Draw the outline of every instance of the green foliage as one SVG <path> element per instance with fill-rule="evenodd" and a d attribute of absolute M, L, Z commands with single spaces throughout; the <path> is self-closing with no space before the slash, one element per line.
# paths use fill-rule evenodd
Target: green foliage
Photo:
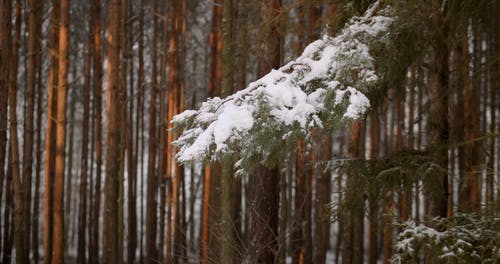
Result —
<path fill-rule="evenodd" d="M 349 177 L 353 177 L 356 179 L 350 179 L 358 192 L 374 200 L 378 200 L 382 194 L 389 190 L 396 191 L 403 191 L 405 186 L 409 186 L 417 184 L 433 174 L 438 167 L 433 161 L 432 157 L 427 151 L 405 150 L 400 152 L 396 152 L 383 158 L 379 159 L 366 160 L 362 159 L 344 159 L 334 160 L 327 162 L 327 169 L 337 171 L 339 176 L 349 171 Z M 358 203 L 345 196 L 341 204 L 332 204 L 332 219 L 337 219 L 345 210 L 350 209 Z"/>
<path fill-rule="evenodd" d="M 419 258 L 425 258 L 427 263 L 499 263 L 500 259 L 500 218 L 470 214 L 458 214 L 450 218 L 437 218 L 433 219 L 429 226 L 423 225 L 417 225 L 411 221 L 403 223 L 399 226 L 403 229 L 399 234 L 394 247 L 395 253 L 391 259 L 391 263 L 418 263 Z"/>

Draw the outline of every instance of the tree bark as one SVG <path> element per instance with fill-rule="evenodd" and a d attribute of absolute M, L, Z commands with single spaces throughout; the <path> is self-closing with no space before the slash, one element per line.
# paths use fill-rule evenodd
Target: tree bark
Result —
<path fill-rule="evenodd" d="M 331 172 L 326 166 L 320 166 L 317 171 L 315 199 L 315 222 L 314 257 L 314 263 L 325 263 L 327 251 L 329 246 L 330 222 L 330 213 L 328 207 L 330 203 L 331 185 Z M 321 162 L 328 162 L 332 157 L 332 146 L 331 135 L 323 133 L 320 138 L 320 143 L 319 147 L 320 151 L 320 158 Z"/>
<path fill-rule="evenodd" d="M 379 190 L 372 190 L 368 194 L 368 202 L 369 206 L 368 211 L 368 263 L 373 264 L 377 263 L 378 257 L 378 240 L 377 236 L 378 232 L 379 203 L 380 195 L 378 196 Z M 370 149 L 370 159 L 375 160 L 379 158 L 380 146 L 380 122 L 379 118 L 378 109 L 374 108 L 370 114 L 370 140 L 371 144 Z"/>
<path fill-rule="evenodd" d="M 278 247 L 279 185 L 279 172 L 277 167 L 268 168 L 261 164 L 257 169 L 251 180 L 251 185 L 252 193 L 257 195 L 252 195 L 251 202 L 254 206 L 250 208 L 251 212 L 251 235 L 249 249 L 249 261 L 253 263 L 273 263 L 277 260 Z M 279 67 L 281 59 L 281 45 L 283 45 L 281 36 L 280 23 L 279 19 L 275 19 L 280 15 L 281 5 L 281 0 L 260 0 L 261 19 L 264 21 L 273 21 L 268 26 L 261 28 L 259 33 L 262 37 L 259 46 L 259 51 L 260 55 L 258 59 L 258 75 L 262 76 L 274 68 Z"/>
<path fill-rule="evenodd" d="M 25 236 L 27 232 L 29 238 L 29 228 L 25 219 L 26 194 L 24 187 L 25 182 L 23 181 L 20 168 L 18 133 L 16 107 L 17 109 L 17 77 L 18 69 L 21 28 L 21 2 L 17 0 L 15 7 L 15 32 L 13 40 L 12 56 L 10 60 L 9 81 L 8 87 L 9 119 L 9 131 L 10 153 L 9 157 L 10 161 L 9 165 L 11 170 L 14 195 L 14 243 L 16 250 L 16 263 L 20 264 L 29 262 L 29 244 L 24 243 L 26 242 Z"/>
<path fill-rule="evenodd" d="M 24 122 L 23 156 L 23 191 L 25 196 L 24 217 L 24 224 L 26 228 L 23 239 L 24 247 L 26 247 L 28 253 L 30 248 L 31 210 L 31 205 L 32 197 L 31 193 L 33 169 L 34 139 L 34 117 L 35 103 L 36 77 L 39 64 L 39 57 L 38 55 L 41 37 L 38 33 L 38 27 L 37 23 L 40 23 L 39 14 L 39 9 L 42 5 L 38 4 L 37 1 L 31 0 L 28 3 L 28 36 L 27 62 L 26 81 L 26 88 L 25 92 L 26 104 Z"/>
<path fill-rule="evenodd" d="M 56 101 L 58 77 L 57 73 L 58 69 L 58 60 L 57 55 L 59 50 L 58 45 L 59 24 L 60 16 L 60 4 L 59 0 L 52 0 L 51 22 L 50 35 L 50 44 L 49 49 L 51 62 L 49 76 L 49 86 L 48 97 L 47 124 L 45 148 L 45 178 L 44 183 L 45 194 L 44 201 L 45 205 L 44 238 L 44 264 L 52 264 L 53 238 L 54 218 L 53 214 L 54 206 L 54 184 L 56 144 L 56 123 L 57 101 Z"/>
<path fill-rule="evenodd" d="M 430 75 L 430 85 L 428 89 L 429 103 L 429 118 L 427 126 L 428 134 L 428 141 L 431 147 L 435 162 L 440 168 L 436 169 L 431 180 L 427 181 L 427 191 L 430 196 L 430 212 L 431 216 L 439 216 L 446 217 L 447 213 L 448 189 L 448 144 L 449 136 L 448 113 L 448 84 L 449 80 L 448 71 L 448 58 L 449 50 L 446 42 L 447 28 L 443 26 L 442 19 L 445 14 L 439 14 L 434 24 L 439 25 L 439 37 L 433 48 L 431 57 L 432 59 Z"/>
<path fill-rule="evenodd" d="M 85 57 L 84 75 L 83 98 L 82 136 L 81 163 L 80 201 L 80 207 L 78 235 L 78 242 L 77 263 L 82 264 L 87 263 L 86 249 L 87 209 L 87 204 L 88 200 L 87 196 L 88 182 L 88 155 L 89 133 L 90 102 L 90 101 L 92 56 L 92 51 L 93 47 L 91 30 L 89 31 L 88 38 L 86 45 L 87 47 Z M 89 30 L 92 26 L 92 21 L 89 13 Z"/>
<path fill-rule="evenodd" d="M 215 231 L 211 227 L 212 223 L 217 220 L 215 218 L 216 205 L 210 201 L 214 201 L 217 196 L 217 191 L 211 188 L 218 179 L 217 174 L 218 174 L 217 165 L 213 166 L 207 164 L 204 171 L 203 186 L 203 202 L 201 228 L 201 262 L 205 264 L 212 260 L 216 259 L 216 246 Z M 222 21 L 222 6 L 218 4 L 212 4 L 212 14 L 211 29 L 209 37 L 209 49 L 210 55 L 209 60 L 208 87 L 207 96 L 212 97 L 220 95 L 221 77 L 221 60 L 220 56 L 222 47 L 221 34 L 220 29 Z"/>
<path fill-rule="evenodd" d="M 5 174 L 5 170 L 7 159 L 8 144 L 7 135 L 8 125 L 7 120 L 8 112 L 8 96 L 1 96 L 0 99 L 0 198 L 2 197 L 3 189 L 8 187 L 4 184 Z M 11 44 L 10 15 L 10 1 L 0 1 L 0 39 L 3 47 L 0 53 L 0 61 L 10 61 Z M 0 63 L 0 93 L 4 95 L 8 95 L 8 83 L 9 67 L 8 63 Z M 0 211 L 2 204 L 0 200 Z M 0 240 L 0 249 L 2 244 Z"/>
<path fill-rule="evenodd" d="M 102 168 L 102 115 L 102 77 L 103 73 L 101 57 L 101 0 L 94 0 L 92 13 L 93 27 L 93 71 L 94 75 L 93 82 L 93 99 L 95 131 L 94 130 L 95 140 L 94 144 L 95 148 L 95 160 L 96 166 L 94 194 L 94 202 L 93 206 L 91 231 L 89 253 L 89 263 L 99 263 L 99 254 L 95 254 L 95 252 L 99 252 L 99 225 L 101 202 L 101 190 Z"/>
<path fill-rule="evenodd" d="M 69 20 L 70 0 L 61 0 L 61 16 L 59 32 L 58 57 L 58 82 L 57 93 L 56 138 L 55 161 L 53 199 L 54 217 L 52 257 L 52 263 L 64 263 L 64 184 L 65 162 L 66 126 L 66 105 L 67 99 L 68 77 L 69 35 Z"/>
<path fill-rule="evenodd" d="M 156 142 L 156 134 L 157 120 L 156 116 L 157 108 L 157 93 L 158 89 L 157 80 L 157 40 L 158 24 L 157 17 L 153 16 L 153 32 L 154 32 L 152 49 L 152 68 L 150 101 L 149 124 L 149 139 L 148 170 L 146 208 L 146 253 L 147 263 L 155 263 L 159 257 L 157 245 L 157 222 L 156 218 L 157 214 L 156 196 L 158 183 L 156 172 L 156 153 L 155 148 Z M 156 9 L 156 0 L 153 3 L 153 9 Z"/>
<path fill-rule="evenodd" d="M 119 204 L 120 168 L 121 159 L 120 143 L 121 145 L 120 132 L 122 117 L 120 103 L 120 82 L 121 78 L 120 73 L 120 50 L 121 38 L 120 34 L 121 16 L 121 0 L 111 0 L 109 3 L 108 45 L 108 82 L 106 136 L 106 165 L 104 199 L 103 243 L 103 252 L 102 263 L 119 263 L 119 248 L 120 243 L 119 238 Z"/>

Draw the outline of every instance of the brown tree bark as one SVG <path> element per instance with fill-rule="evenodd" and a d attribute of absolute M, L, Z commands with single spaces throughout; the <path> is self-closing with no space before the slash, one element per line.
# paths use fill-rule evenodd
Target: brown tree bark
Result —
<path fill-rule="evenodd" d="M 363 263 L 363 242 L 364 230 L 363 225 L 364 191 L 357 189 L 360 179 L 353 168 L 348 168 L 347 175 L 345 198 L 344 206 L 346 210 L 343 214 L 342 220 L 343 226 L 342 240 L 343 246 L 342 257 L 342 261 L 348 263 Z M 364 125 L 363 121 L 354 121 L 351 125 L 349 140 L 349 145 L 348 156 L 354 162 L 364 158 Z"/>
<path fill-rule="evenodd" d="M 121 17 L 121 0 L 113 0 L 109 2 L 108 46 L 108 93 L 107 97 L 106 152 L 106 165 L 104 197 L 103 245 L 103 250 L 102 263 L 119 263 L 120 258 L 119 253 L 119 245 L 121 244 L 119 240 L 119 188 L 120 184 L 121 146 L 120 130 L 123 116 L 121 112 L 120 101 L 121 92 L 120 85 L 120 61 L 121 37 L 120 33 Z"/>
<path fill-rule="evenodd" d="M 309 183 L 313 172 L 310 167 L 311 159 L 311 155 L 308 155 L 305 144 L 301 139 L 297 144 L 298 148 L 296 156 L 295 195 L 295 221 L 292 234 L 293 248 L 293 255 L 292 259 L 294 263 L 308 263 L 312 262 L 312 254 L 310 244 L 307 240 L 308 227 L 310 223 L 311 205 L 311 192 Z"/>
<path fill-rule="evenodd" d="M 230 263 L 234 261 L 235 253 L 235 245 L 234 235 L 236 234 L 235 225 L 233 217 L 234 211 L 233 172 L 233 163 L 232 159 L 228 157 L 221 162 L 221 190 L 220 201 L 221 209 L 220 220 L 221 222 L 219 236 L 220 244 L 219 261 L 223 263 Z M 233 0 L 224 0 L 222 10 L 222 23 L 221 27 L 222 39 L 222 49 L 221 60 L 222 64 L 221 95 L 222 98 L 226 97 L 233 93 L 234 79 L 234 60 L 233 53 L 235 44 L 233 28 L 233 14 L 235 9 L 233 6 Z"/>
<path fill-rule="evenodd" d="M 277 258 L 278 244 L 279 192 L 279 173 L 277 168 L 270 169 L 260 165 L 251 179 L 251 187 L 252 193 L 257 193 L 260 195 L 252 195 L 252 201 L 253 207 L 250 208 L 252 217 L 251 232 L 251 240 L 249 246 L 249 254 L 248 259 L 250 263 L 261 263 L 270 264 L 275 263 Z"/>
<path fill-rule="evenodd" d="M 325 263 L 327 251 L 329 246 L 330 230 L 330 214 L 329 209 L 331 189 L 331 173 L 329 169 L 326 169 L 326 166 L 320 166 L 317 171 L 315 199 L 315 235 L 313 252 L 314 254 L 313 263 Z M 331 135 L 323 133 L 320 138 L 320 143 L 319 147 L 320 151 L 320 162 L 328 162 L 332 157 L 332 146 Z"/>
<path fill-rule="evenodd" d="M 24 191 L 24 182 L 22 178 L 20 167 L 18 133 L 16 107 L 17 109 L 17 78 L 19 58 L 19 52 L 21 37 L 21 22 L 22 18 L 21 11 L 21 1 L 17 0 L 15 7 L 15 31 L 13 39 L 12 52 L 12 56 L 9 61 L 10 65 L 8 80 L 9 82 L 8 86 L 9 120 L 9 146 L 10 150 L 9 157 L 10 162 L 9 164 L 11 171 L 14 196 L 14 216 L 13 220 L 14 230 L 14 245 L 16 249 L 16 263 L 29 263 L 29 244 L 26 244 L 26 232 L 29 238 L 29 230 L 28 223 L 25 218 L 26 195 Z"/>
<path fill-rule="evenodd" d="M 144 261 L 143 254 L 144 245 L 143 241 L 144 237 L 144 201 L 143 195 L 144 185 L 144 177 L 143 173 L 144 165 L 144 151 L 145 147 L 144 138 L 144 108 L 145 88 L 144 57 L 144 15 L 143 0 L 139 1 L 141 6 L 139 14 L 139 28 L 138 51 L 138 60 L 139 66 L 137 84 L 139 91 L 137 98 L 137 116 L 138 118 L 136 130 L 136 146 L 137 154 L 135 157 L 135 163 L 141 165 L 137 168 L 138 172 L 137 176 L 141 184 L 137 186 L 138 196 L 140 203 L 140 211 L 138 217 L 138 233 L 139 237 L 138 242 L 139 253 L 138 260 L 142 264 Z"/>
<path fill-rule="evenodd" d="M 167 202 L 168 210 L 171 215 L 167 215 L 167 261 L 171 260 L 174 263 L 178 263 L 182 256 L 185 245 L 185 241 L 183 238 L 182 221 L 183 213 L 180 205 L 182 176 L 184 178 L 183 167 L 178 165 L 174 158 L 177 150 L 171 144 L 176 138 L 176 134 L 172 131 L 173 125 L 169 121 L 167 132 L 166 174 L 167 184 Z M 169 60 L 169 77 L 168 88 L 169 94 L 168 99 L 167 120 L 172 120 L 173 116 L 179 113 L 183 108 L 184 93 L 183 88 L 183 70 L 184 60 L 182 51 L 185 34 L 185 28 L 181 19 L 185 16 L 186 5 L 185 0 L 180 2 L 174 1 L 172 8 L 172 23 L 171 34 L 169 38 L 169 49 L 171 52 Z M 171 227 L 171 236 L 174 240 L 169 243 L 168 230 Z M 172 255 L 168 259 L 168 253 L 171 246 L 172 250 Z"/>
<path fill-rule="evenodd" d="M 13 198 L 12 183 L 11 163 L 9 158 L 7 163 L 6 182 L 5 186 L 6 190 L 5 206 L 3 224 L 5 228 L 2 240 L 3 241 L 2 256 L 2 263 L 12 263 L 12 254 L 14 230 L 12 222 L 13 222 L 13 216 L 11 210 L 14 206 Z M 10 145 L 9 147 L 9 153 L 10 151 Z"/>
<path fill-rule="evenodd" d="M 159 255 L 157 245 L 157 222 L 156 218 L 157 214 L 157 206 L 156 201 L 158 181 L 156 171 L 156 154 L 155 147 L 157 143 L 156 136 L 157 119 L 156 115 L 157 109 L 157 94 L 158 90 L 157 77 L 157 45 L 158 41 L 157 37 L 158 33 L 158 20 L 155 15 L 153 18 L 153 31 L 154 33 L 152 47 L 152 64 L 151 87 L 150 98 L 149 121 L 149 144 L 147 185 L 146 212 L 146 257 L 147 263 L 154 263 L 158 261 Z M 155 0 L 153 3 L 153 9 L 156 9 L 157 3 Z"/>
<path fill-rule="evenodd" d="M 102 115 L 102 79 L 103 73 L 101 55 L 101 0 L 94 0 L 92 7 L 93 33 L 93 72 L 94 76 L 93 81 L 93 104 L 94 124 L 95 128 L 94 133 L 95 162 L 96 170 L 95 174 L 94 199 L 92 215 L 91 234 L 89 238 L 90 243 L 89 248 L 89 263 L 99 263 L 99 254 L 95 254 L 95 252 L 99 252 L 99 223 L 101 203 L 101 190 L 102 168 Z"/>
<path fill-rule="evenodd" d="M 25 199 L 24 212 L 24 225 L 26 228 L 23 239 L 24 247 L 26 247 L 28 253 L 30 248 L 31 214 L 31 205 L 32 197 L 31 193 L 33 169 L 34 142 L 35 135 L 34 130 L 35 93 L 37 81 L 37 73 L 39 65 L 39 57 L 38 55 L 41 37 L 38 33 L 38 27 L 37 23 L 40 23 L 39 14 L 39 9 L 41 5 L 35 1 L 31 0 L 28 3 L 28 14 L 27 18 L 28 30 L 27 66 L 26 77 L 26 88 L 25 92 L 26 104 L 24 120 L 23 158 L 23 176 L 22 176 Z"/>
<path fill-rule="evenodd" d="M 7 122 L 8 110 L 8 96 L 1 96 L 0 99 L 0 198 L 2 197 L 4 186 L 7 188 L 4 184 L 5 174 L 5 167 L 7 160 L 8 143 L 7 138 L 7 133 L 8 127 Z M 0 1 L 0 39 L 3 47 L 0 53 L 0 61 L 10 61 L 11 42 L 10 19 L 10 1 Z M 4 95 L 8 95 L 8 75 L 9 67 L 8 63 L 0 63 L 0 93 Z M 1 250 L 2 241 L 0 241 L 0 248 Z M 0 211 L 2 204 L 0 200 Z"/>
<path fill-rule="evenodd" d="M 432 180 L 426 181 L 427 191 L 430 196 L 430 212 L 431 216 L 439 216 L 446 217 L 447 213 L 448 191 L 448 145 L 449 135 L 448 112 L 448 84 L 449 80 L 448 71 L 448 64 L 449 50 L 446 41 L 447 29 L 442 22 L 444 14 L 440 14 L 436 16 L 434 23 L 438 26 L 438 39 L 433 47 L 431 58 L 430 79 L 430 86 L 428 87 L 429 105 L 429 117 L 427 126 L 428 138 L 428 142 L 432 149 L 433 157 L 434 162 L 441 168 L 435 170 Z"/>
<path fill-rule="evenodd" d="M 36 159 L 35 176 L 35 188 L 33 200 L 34 202 L 32 220 L 32 235 L 31 233 L 32 240 L 33 262 L 38 264 L 40 259 L 39 250 L 39 218 L 40 214 L 39 210 L 40 206 L 40 176 L 42 172 L 42 156 L 43 152 L 42 145 L 42 133 L 43 125 L 42 127 L 43 109 L 44 105 L 43 104 L 42 68 L 40 65 L 38 69 L 36 93 L 37 95 L 37 105 L 36 111 L 37 115 L 36 128 L 36 140 L 35 155 Z M 37 35 L 41 40 L 42 22 L 37 22 Z M 41 49 L 40 44 L 37 53 L 39 63 L 42 58 Z M 38 8 L 43 9 L 43 5 L 39 5 Z M 41 15 L 36 17 L 40 19 Z"/>
<path fill-rule="evenodd" d="M 214 197 L 217 197 L 217 193 L 212 188 L 218 177 L 217 176 L 218 172 L 216 167 L 213 167 L 207 164 L 204 171 L 203 186 L 203 199 L 201 229 L 201 262 L 205 264 L 211 260 L 216 259 L 216 245 L 215 231 L 211 227 L 213 222 L 216 221 L 214 211 L 216 211 L 215 204 L 210 201 L 215 201 Z M 222 21 L 222 5 L 213 3 L 212 8 L 212 20 L 211 29 L 209 37 L 209 47 L 210 51 L 208 79 L 208 87 L 207 96 L 212 97 L 220 95 L 221 77 L 221 60 L 220 56 L 222 47 L 221 34 L 220 29 Z"/>
<path fill-rule="evenodd" d="M 65 225 L 64 232 L 64 243 L 65 247 L 70 247 L 73 243 L 75 234 L 77 232 L 74 228 L 76 219 L 73 219 L 75 214 L 73 212 L 72 208 L 76 208 L 73 205 L 74 201 L 73 196 L 73 187 L 74 183 L 73 178 L 73 169 L 74 155 L 72 155 L 74 150 L 75 134 L 75 103 L 75 91 L 76 90 L 72 89 L 69 96 L 70 98 L 69 108 L 67 111 L 69 114 L 68 120 L 66 122 L 66 128 L 68 136 L 66 136 L 66 145 L 68 145 L 67 150 L 68 154 L 66 158 L 67 165 L 65 167 L 65 184 L 64 188 L 65 192 L 64 205 L 64 221 Z M 72 71 L 72 75 L 75 76 L 76 68 L 76 64 L 71 67 Z M 64 252 L 64 258 L 68 257 L 68 252 Z"/>
<path fill-rule="evenodd" d="M 130 21 L 126 24 L 127 40 L 127 48 L 129 85 L 129 95 L 128 99 L 129 103 L 128 121 L 127 150 L 128 193 L 127 196 L 128 202 L 127 206 L 128 212 L 127 221 L 127 263 L 135 263 L 137 243 L 137 164 L 138 142 L 138 132 L 137 128 L 139 123 L 140 114 L 136 114 L 136 119 L 134 122 L 134 96 L 136 92 L 140 95 L 139 86 L 134 86 L 134 55 L 131 47 L 133 38 L 134 29 L 132 21 Z M 134 16 L 133 9 L 133 1 L 127 1 L 127 12 L 132 16 Z M 135 107 L 138 108 L 138 102 Z"/>
<path fill-rule="evenodd" d="M 480 61 L 482 56 L 480 52 L 479 44 L 483 41 L 480 37 L 480 33 L 476 29 L 474 32 L 473 59 L 472 57 L 473 70 L 476 74 L 473 80 L 468 79 L 470 60 L 468 54 L 468 46 L 465 39 L 463 45 L 465 58 L 463 72 L 465 80 L 464 83 L 464 120 L 468 120 L 464 124 L 464 158 L 464 166 L 463 170 L 465 183 L 463 182 L 461 197 L 463 197 L 461 205 L 463 210 L 467 212 L 479 212 L 481 205 L 481 189 L 480 189 L 482 177 L 481 167 L 481 142 L 476 140 L 480 135 L 480 103 L 481 89 L 480 85 L 481 81 L 479 76 L 481 71 Z"/>
<path fill-rule="evenodd" d="M 78 244 L 77 259 L 77 263 L 82 264 L 87 263 L 86 252 L 86 240 L 87 218 L 87 206 L 88 200 L 87 196 L 88 182 L 88 157 L 89 131 L 90 109 L 90 104 L 91 76 L 93 40 L 92 32 L 89 30 L 88 38 L 86 45 L 87 47 L 85 57 L 84 75 L 83 98 L 82 136 L 81 163 L 80 201 L 79 212 Z M 92 27 L 92 21 L 89 13 L 89 29 Z"/>
<path fill-rule="evenodd" d="M 66 128 L 66 109 L 68 82 L 69 33 L 69 20 L 70 0 L 61 0 L 61 15 L 59 32 L 58 57 L 58 81 L 57 92 L 56 139 L 55 160 L 54 182 L 53 191 L 53 202 L 54 216 L 52 256 L 52 263 L 64 263 L 64 184 L 65 162 Z"/>
<path fill-rule="evenodd" d="M 164 263 L 165 253 L 165 247 L 166 241 L 165 237 L 167 232 L 165 231 L 166 223 L 165 219 L 166 215 L 167 183 L 166 170 L 167 164 L 166 160 L 167 152 L 167 135 L 166 131 L 168 126 L 167 113 L 167 104 L 168 100 L 167 95 L 167 68 L 169 56 L 169 50 L 168 52 L 170 38 L 169 31 L 169 23 L 172 19 L 172 4 L 169 5 L 168 1 L 166 0 L 165 3 L 163 23 L 161 23 L 164 27 L 158 31 L 161 36 L 160 51 L 161 56 L 159 94 L 159 130 L 157 138 L 157 145 L 160 146 L 156 148 L 159 162 L 158 167 L 159 195 L 159 239 L 159 261 Z M 167 213 L 171 216 L 171 210 Z M 171 249 L 171 247 L 167 247 L 167 249 Z"/>
<path fill-rule="evenodd" d="M 378 257 L 378 237 L 377 237 L 379 230 L 378 222 L 379 220 L 379 200 L 381 196 L 379 194 L 379 190 L 371 190 L 368 194 L 368 205 L 369 203 L 368 212 L 368 263 L 373 264 L 377 263 Z M 370 159 L 375 160 L 379 158 L 380 148 L 380 123 L 378 111 L 378 108 L 374 108 L 370 114 Z"/>
<path fill-rule="evenodd" d="M 50 44 L 49 48 L 51 64 L 49 74 L 49 81 L 47 120 L 47 124 L 45 148 L 45 178 L 44 182 L 45 190 L 44 201 L 45 207 L 44 230 L 44 264 L 52 264 L 53 239 L 54 217 L 53 218 L 54 202 L 53 191 L 54 185 L 56 141 L 56 123 L 57 101 L 56 102 L 58 75 L 57 76 L 58 66 L 58 60 L 57 55 L 59 50 L 58 45 L 59 24 L 60 16 L 60 4 L 59 0 L 53 0 L 52 3 L 50 35 Z"/>
<path fill-rule="evenodd" d="M 256 170 L 251 180 L 251 187 L 252 193 L 260 195 L 252 195 L 251 202 L 254 206 L 250 208 L 251 212 L 251 235 L 249 247 L 249 261 L 257 263 L 273 263 L 277 260 L 278 246 L 279 188 L 279 174 L 278 167 L 268 168 L 261 164 Z M 281 45 L 283 45 L 280 27 L 280 20 L 276 18 L 281 14 L 281 0 L 260 0 L 261 19 L 264 21 L 272 21 L 267 26 L 260 29 L 261 41 L 259 44 L 258 71 L 258 76 L 262 76 L 274 68 L 279 67 L 281 60 Z"/>
<path fill-rule="evenodd" d="M 492 137 L 490 143 L 488 164 L 487 165 L 486 192 L 487 214 L 492 215 L 495 213 L 495 202 L 494 198 L 495 188 L 495 164 L 498 159 L 498 154 L 495 156 L 495 150 L 497 142 L 496 137 Z M 490 88 L 490 112 L 491 122 L 489 126 L 489 132 L 492 136 L 497 132 L 497 118 L 496 111 L 499 105 L 498 94 L 498 89 L 500 89 L 500 63 L 497 63 L 491 66 L 492 76 L 492 85 Z M 490 43 L 492 48 L 490 57 L 500 57 L 500 29 L 497 27 Z M 495 16 L 495 23 L 499 23 L 500 3 L 495 3 L 492 14 Z M 498 195 L 496 199 L 500 199 L 500 195 Z M 491 44 L 492 41 L 495 44 Z"/>
<path fill-rule="evenodd" d="M 455 61 L 457 73 L 456 82 L 456 106 L 454 128 L 453 134 L 456 145 L 458 169 L 458 203 L 457 203 L 459 211 L 463 211 L 462 205 L 467 205 L 468 195 L 465 189 L 467 184 L 464 174 L 465 161 L 464 158 L 464 121 L 464 89 L 470 85 L 469 68 L 470 59 L 469 55 L 468 34 L 464 33 L 461 39 L 457 41 L 456 50 L 456 59 Z"/>

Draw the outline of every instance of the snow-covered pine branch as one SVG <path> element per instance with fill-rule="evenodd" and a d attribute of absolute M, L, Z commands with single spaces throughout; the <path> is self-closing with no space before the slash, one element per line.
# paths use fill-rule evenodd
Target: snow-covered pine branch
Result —
<path fill-rule="evenodd" d="M 313 42 L 306 47 L 301 56 L 278 69 L 272 71 L 255 82 L 250 83 L 248 87 L 224 99 L 216 97 L 209 99 L 201 105 L 200 110 L 188 110 L 174 117 L 172 121 L 176 129 L 181 132 L 174 144 L 179 147 L 177 158 L 180 162 L 195 161 L 206 159 L 217 159 L 226 154 L 240 156 L 237 166 L 257 161 L 264 164 L 272 163 L 274 159 L 283 159 L 287 143 L 295 144 L 294 139 L 300 137 L 307 138 L 312 128 L 325 126 L 329 127 L 344 120 L 361 118 L 371 106 L 366 95 L 373 89 L 377 89 L 379 78 L 375 68 L 375 62 L 370 50 L 374 43 L 385 41 L 394 18 L 388 15 L 380 15 L 390 13 L 389 7 L 374 15 L 375 4 L 361 17 L 353 17 L 336 37 L 325 36 L 321 39 Z"/>

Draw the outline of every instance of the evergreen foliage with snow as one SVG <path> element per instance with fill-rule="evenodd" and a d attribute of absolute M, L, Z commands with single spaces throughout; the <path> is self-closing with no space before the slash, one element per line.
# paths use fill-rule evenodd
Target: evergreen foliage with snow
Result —
<path fill-rule="evenodd" d="M 500 259 L 500 222 L 500 218 L 490 217 L 482 217 L 478 215 L 470 214 L 458 214 L 450 218 L 441 219 L 437 218 L 432 220 L 432 227 L 421 224 L 417 225 L 412 221 L 406 222 L 402 224 L 402 230 L 399 234 L 394 247 L 394 254 L 390 261 L 393 263 L 418 263 L 419 258 L 425 257 L 427 263 L 499 263 Z"/>
<path fill-rule="evenodd" d="M 216 97 L 209 99 L 203 103 L 199 110 L 188 110 L 174 117 L 173 121 L 175 128 L 182 133 L 174 144 L 179 147 L 177 158 L 180 162 L 197 161 L 207 159 L 219 159 L 225 155 L 236 155 L 241 158 L 235 165 L 240 168 L 239 172 L 246 172 L 259 163 L 271 166 L 285 157 L 289 150 L 295 148 L 296 139 L 301 138 L 308 140 L 313 129 L 317 127 L 331 129 L 346 121 L 363 117 L 370 108 L 370 94 L 377 90 L 380 78 L 377 72 L 376 61 L 371 51 L 372 47 L 384 46 L 384 42 L 388 42 L 389 29 L 394 20 L 390 13 L 390 7 L 373 14 L 378 7 L 378 1 L 363 16 L 350 19 L 345 28 L 335 37 L 326 36 L 308 45 L 301 56 L 277 70 L 273 70 L 255 82 L 250 83 L 248 87 L 224 99 Z"/>

